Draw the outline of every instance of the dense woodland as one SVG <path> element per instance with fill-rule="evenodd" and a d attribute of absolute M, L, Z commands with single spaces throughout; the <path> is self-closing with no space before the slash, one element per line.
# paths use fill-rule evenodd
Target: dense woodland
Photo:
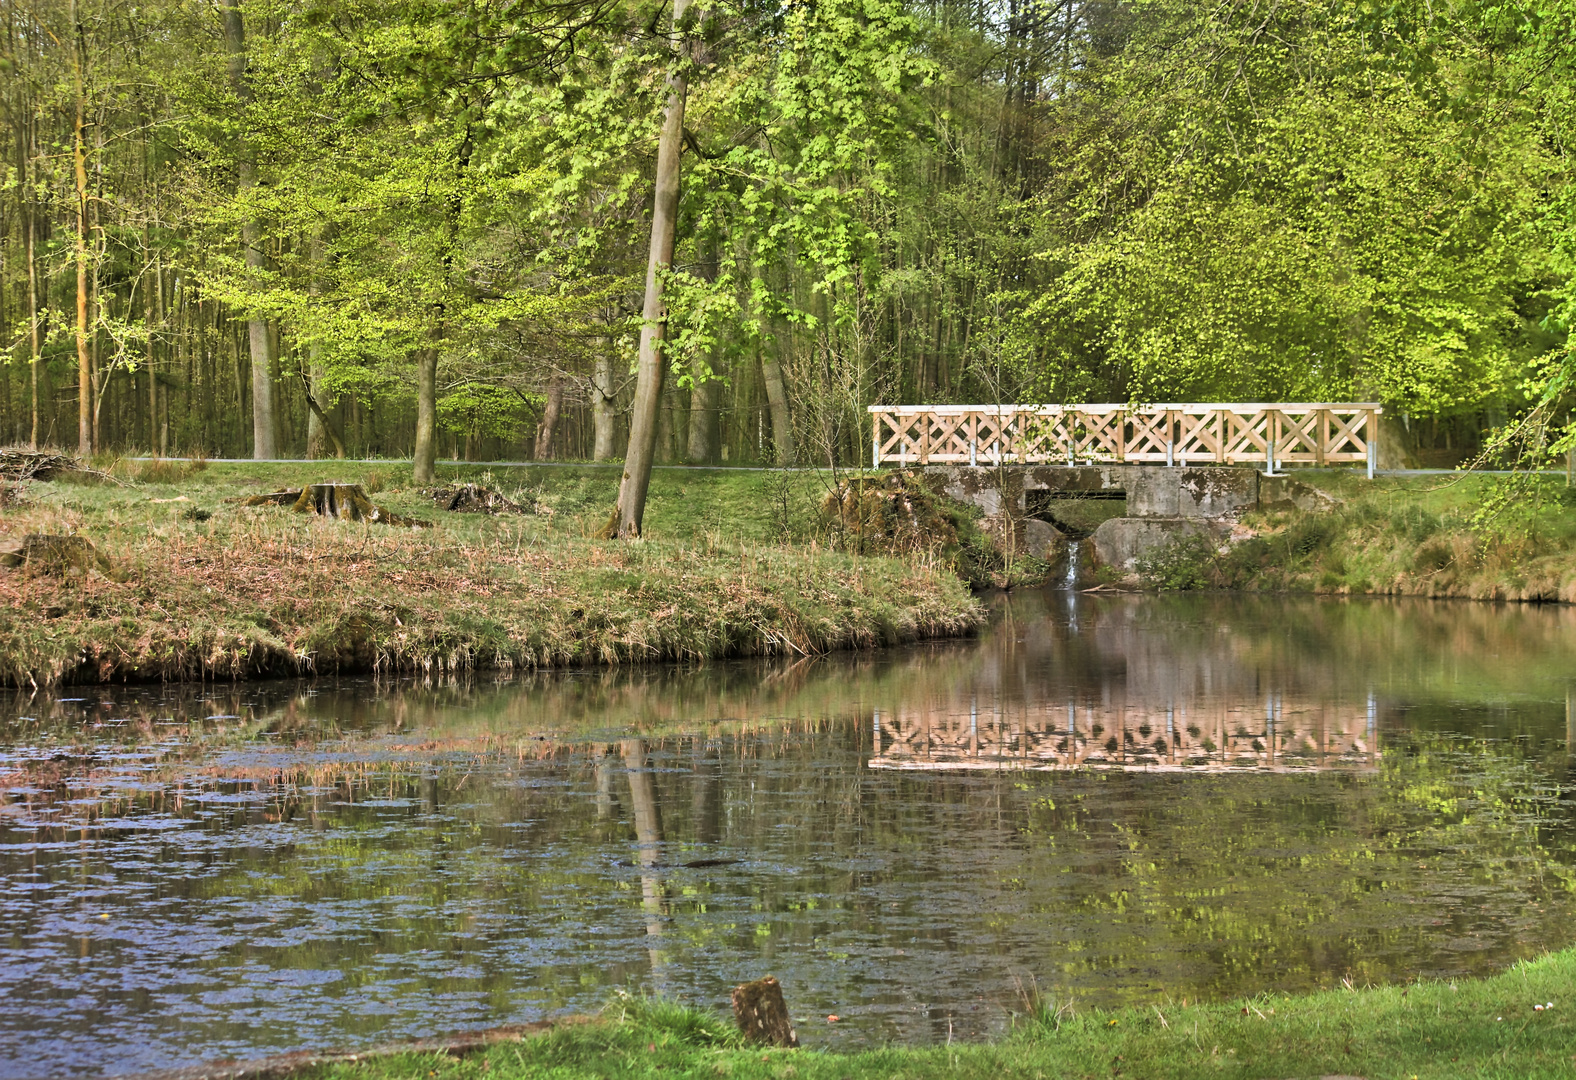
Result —
<path fill-rule="evenodd" d="M 1563 424 L 1576 205 L 1570 149 L 1576 6 L 1571 0 L 1404 0 L 1391 6 L 1350 0 L 261 0 L 6 0 L 0 76 L 5 146 L 0 181 L 0 441 L 231 457 L 410 455 L 421 437 L 438 457 L 611 459 L 625 454 L 639 337 L 652 323 L 646 285 L 659 146 L 678 153 L 674 257 L 656 273 L 663 315 L 658 461 L 852 463 L 868 453 L 867 404 L 933 401 L 1381 400 L 1424 445 L 1449 446 L 1531 413 L 1543 446 Z"/>

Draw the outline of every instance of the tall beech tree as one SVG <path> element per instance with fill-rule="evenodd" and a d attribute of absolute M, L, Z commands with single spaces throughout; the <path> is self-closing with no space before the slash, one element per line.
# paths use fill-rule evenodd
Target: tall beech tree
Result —
<path fill-rule="evenodd" d="M 689 83 L 681 66 L 676 64 L 666 78 L 667 98 L 657 147 L 650 245 L 646 271 L 637 362 L 637 381 L 631 417 L 628 447 L 618 495 L 616 534 L 623 538 L 639 537 L 654 458 L 660 402 L 668 358 L 662 354 L 667 322 L 666 276 L 672 265 L 678 217 L 686 98 Z M 673 0 L 672 33 L 679 39 L 690 0 Z M 675 40 L 675 53 L 683 54 L 682 40 Z"/>

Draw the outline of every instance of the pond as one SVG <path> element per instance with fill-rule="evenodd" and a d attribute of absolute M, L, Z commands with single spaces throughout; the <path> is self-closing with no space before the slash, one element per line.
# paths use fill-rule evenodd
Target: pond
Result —
<path fill-rule="evenodd" d="M 772 972 L 780 978 L 805 1044 L 838 1048 L 982 1038 L 1005 1032 L 1033 994 L 1081 1008 L 1485 973 L 1576 940 L 1576 807 L 1570 798 L 1576 610 L 1475 604 L 1047 593 L 1005 598 L 981 638 L 869 654 L 674 668 L 569 672 L 444 684 L 356 680 L 83 690 L 0 699 L 0 1077 L 108 1074 L 308 1047 L 351 1046 L 600 1009 L 621 989 L 723 1009 L 733 984 Z"/>

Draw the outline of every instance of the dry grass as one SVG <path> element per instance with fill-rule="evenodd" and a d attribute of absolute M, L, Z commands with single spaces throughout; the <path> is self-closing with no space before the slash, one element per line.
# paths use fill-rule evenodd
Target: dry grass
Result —
<path fill-rule="evenodd" d="M 547 532 L 541 519 L 452 515 L 431 529 L 412 530 L 320 520 L 282 510 L 224 505 L 199 488 L 193 496 L 35 484 L 28 504 L 5 514 L 2 532 L 87 534 L 115 566 L 120 582 L 98 572 L 57 574 L 0 571 L 0 681 L 21 685 L 143 679 L 233 678 L 351 671 L 442 672 L 819 652 L 963 633 L 979 624 L 982 611 L 957 579 L 920 559 L 858 558 L 817 548 L 722 540 L 717 532 L 691 539 L 603 542 Z M 214 504 L 212 521 L 191 520 L 194 506 Z"/>

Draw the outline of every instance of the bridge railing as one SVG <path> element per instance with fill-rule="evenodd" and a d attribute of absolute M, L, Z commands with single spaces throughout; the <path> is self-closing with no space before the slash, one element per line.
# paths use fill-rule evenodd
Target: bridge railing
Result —
<path fill-rule="evenodd" d="M 906 703 L 895 711 L 873 711 L 871 768 L 952 770 L 1096 768 L 1221 771 L 1373 768 L 1378 758 L 1378 704 L 1371 695 L 1367 701 L 1300 697 L 1285 698 L 1273 690 L 1262 697 L 1225 693 L 1163 703 L 1130 699 L 1120 693 L 1108 698 L 1055 701 L 999 698 Z"/>
<path fill-rule="evenodd" d="M 1052 463 L 1072 465 L 1092 463 L 1262 465 L 1271 473 L 1284 466 L 1366 465 L 1370 478 L 1377 464 L 1377 424 L 1383 408 L 1377 403 L 1186 403 L 1134 407 L 1124 404 L 871 406 L 873 464 L 896 463 L 903 465 L 954 464 L 978 465 Z"/>

